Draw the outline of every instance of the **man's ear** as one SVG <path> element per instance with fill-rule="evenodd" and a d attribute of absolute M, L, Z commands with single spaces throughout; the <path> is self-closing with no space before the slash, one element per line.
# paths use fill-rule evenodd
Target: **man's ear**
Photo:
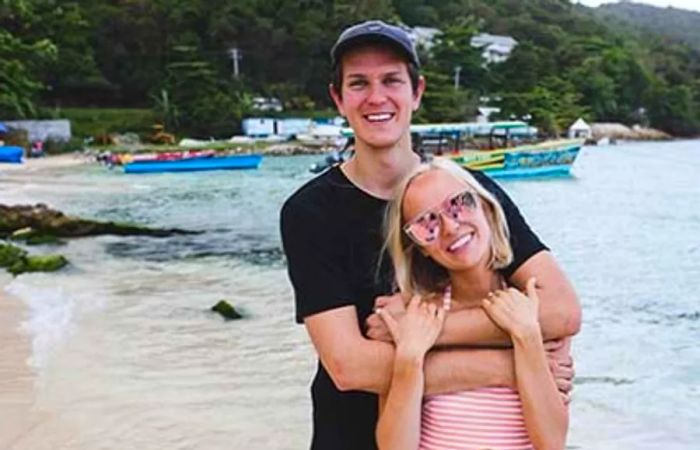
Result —
<path fill-rule="evenodd" d="M 413 111 L 415 111 L 419 109 L 421 103 L 422 97 L 425 91 L 426 86 L 426 82 L 424 76 L 420 75 L 418 79 L 418 83 L 414 92 Z"/>
<path fill-rule="evenodd" d="M 340 87 L 337 87 L 331 83 L 328 87 L 330 95 L 338 111 L 341 116 L 345 116 L 342 104 L 342 98 L 340 94 Z"/>

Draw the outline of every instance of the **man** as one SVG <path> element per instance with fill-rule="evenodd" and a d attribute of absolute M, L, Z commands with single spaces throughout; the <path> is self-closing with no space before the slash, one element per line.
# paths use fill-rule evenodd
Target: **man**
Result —
<path fill-rule="evenodd" d="M 312 389 L 314 430 L 312 449 L 375 449 L 374 432 L 377 416 L 377 393 L 386 392 L 392 372 L 393 348 L 373 311 L 376 303 L 399 315 L 402 309 L 398 295 L 392 296 L 392 272 L 388 258 L 380 256 L 383 240 L 381 227 L 385 207 L 396 185 L 420 160 L 411 148 L 410 125 L 412 114 L 419 106 L 426 82 L 419 74 L 419 61 L 410 37 L 399 28 L 377 21 L 370 21 L 345 29 L 331 51 L 334 72 L 330 93 L 340 113 L 347 119 L 355 134 L 355 155 L 351 160 L 332 168 L 303 186 L 286 201 L 281 214 L 282 238 L 295 295 L 297 321 L 304 323 L 320 358 Z M 432 350 L 426 361 L 426 393 L 435 393 L 495 385 L 513 385 L 513 364 L 510 350 L 485 347 L 508 345 L 507 336 L 478 309 L 451 313 L 439 340 L 442 350 Z M 513 203 L 497 185 L 481 174 L 476 174 L 480 182 L 498 197 L 505 209 L 512 236 L 514 263 L 503 271 L 511 284 L 523 289 L 528 278 L 537 277 L 541 302 L 540 321 L 546 340 L 575 335 L 580 325 L 580 310 L 573 289 L 547 249 L 531 231 Z M 566 358 L 559 351 L 553 359 L 552 368 L 563 389 L 569 390 L 572 371 Z"/>

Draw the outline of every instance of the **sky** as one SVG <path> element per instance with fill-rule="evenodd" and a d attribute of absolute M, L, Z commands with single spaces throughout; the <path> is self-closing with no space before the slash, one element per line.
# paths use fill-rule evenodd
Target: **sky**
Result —
<path fill-rule="evenodd" d="M 642 3 L 655 6 L 662 7 L 672 6 L 676 8 L 689 10 L 700 11 L 700 0 L 634 0 L 635 3 Z M 614 3 L 617 1 L 611 0 L 574 0 L 577 2 L 589 6 L 597 6 L 604 3 Z"/>

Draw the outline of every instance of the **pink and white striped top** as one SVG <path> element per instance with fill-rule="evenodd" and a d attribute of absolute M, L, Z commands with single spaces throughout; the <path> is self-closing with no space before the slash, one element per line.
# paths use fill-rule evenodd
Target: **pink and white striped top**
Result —
<path fill-rule="evenodd" d="M 524 422 L 521 402 L 517 391 L 503 387 L 491 387 L 440 395 L 426 396 L 423 402 L 421 424 L 420 450 L 480 450 L 484 449 L 495 450 L 533 450 Z"/>

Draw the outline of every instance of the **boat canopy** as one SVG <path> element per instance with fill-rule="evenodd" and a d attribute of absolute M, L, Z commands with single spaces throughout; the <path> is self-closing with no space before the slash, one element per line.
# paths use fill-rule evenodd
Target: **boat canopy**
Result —
<path fill-rule="evenodd" d="M 533 136 L 537 134 L 537 129 L 522 121 L 500 121 L 487 123 L 473 122 L 451 123 L 421 124 L 411 125 L 410 131 L 421 136 L 450 135 L 459 135 L 467 137 L 476 136 L 504 135 L 508 134 L 512 136 Z M 343 128 L 342 132 L 343 136 L 350 137 L 354 135 L 352 128 Z"/>

